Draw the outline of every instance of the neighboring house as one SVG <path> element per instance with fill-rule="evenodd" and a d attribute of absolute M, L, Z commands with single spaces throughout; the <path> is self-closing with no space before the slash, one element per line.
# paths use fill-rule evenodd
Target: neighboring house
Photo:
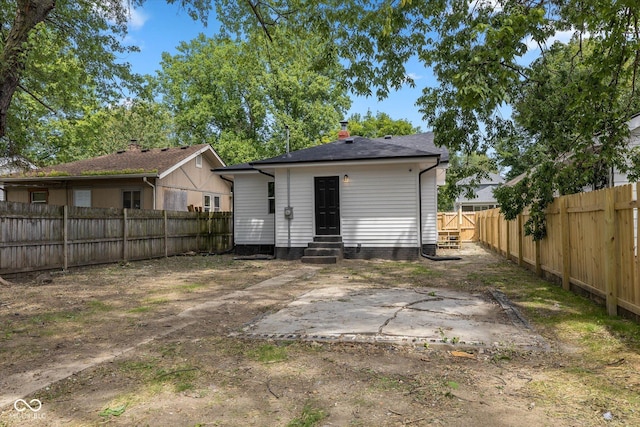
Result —
<path fill-rule="evenodd" d="M 0 158 L 0 176 L 6 175 L 19 172 L 31 170 L 36 168 L 36 166 L 28 160 L 23 157 L 19 156 L 14 156 L 10 157 L 4 157 Z M 4 182 L 0 179 L 0 201 L 5 201 L 6 197 L 5 196 Z"/>
<path fill-rule="evenodd" d="M 231 211 L 231 184 L 212 172 L 214 168 L 225 167 L 224 163 L 209 144 L 158 149 L 140 149 L 134 144 L 127 150 L 107 155 L 10 175 L 1 179 L 5 183 L 7 200 L 16 202 L 106 208 L 157 209 L 187 211 L 189 206 L 206 211 Z"/>
<path fill-rule="evenodd" d="M 627 174 L 614 167 L 615 168 L 602 168 L 602 173 L 598 174 L 594 183 L 581 189 L 586 192 L 608 187 L 621 186 L 630 183 Z M 640 150 L 640 113 L 632 116 L 627 123 L 630 133 L 628 147 L 633 149 Z M 507 186 L 514 186 L 527 176 L 527 171 L 513 178 L 504 184 Z M 569 163 L 571 160 L 571 154 L 560 157 L 558 161 Z"/>
<path fill-rule="evenodd" d="M 468 212 L 479 211 L 498 207 L 498 203 L 493 194 L 493 190 L 506 181 L 500 175 L 490 172 L 488 178 L 483 178 L 475 190 L 475 198 L 467 198 L 461 195 L 457 198 L 454 204 L 455 211 L 461 210 L 464 212 Z M 469 179 L 463 179 L 456 184 L 461 185 L 469 184 Z"/>
<path fill-rule="evenodd" d="M 640 113 L 631 117 L 628 123 L 627 122 L 630 132 L 629 147 L 639 149 L 640 145 Z M 609 186 L 619 186 L 624 185 L 629 183 L 627 175 L 614 168 L 611 175 L 610 179 Z"/>
<path fill-rule="evenodd" d="M 274 253 L 278 258 L 295 259 L 302 257 L 305 248 L 319 236 L 332 236 L 344 244 L 344 257 L 349 258 L 371 258 L 416 259 L 421 252 L 431 255 L 435 253 L 437 237 L 437 180 L 444 184 L 444 170 L 448 164 L 448 152 L 433 145 L 433 132 L 416 135 L 370 139 L 343 135 L 343 139 L 263 160 L 223 168 L 215 171 L 234 180 L 234 237 L 237 254 Z"/>

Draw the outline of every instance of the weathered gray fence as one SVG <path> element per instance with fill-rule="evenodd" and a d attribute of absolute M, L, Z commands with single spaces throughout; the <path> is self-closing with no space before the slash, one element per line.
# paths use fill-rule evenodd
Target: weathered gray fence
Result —
<path fill-rule="evenodd" d="M 65 269 L 69 267 L 170 256 L 191 251 L 217 253 L 231 249 L 233 244 L 232 233 L 232 212 L 209 213 L 121 209 L 102 209 L 0 202 L 0 275 L 48 269 Z"/>

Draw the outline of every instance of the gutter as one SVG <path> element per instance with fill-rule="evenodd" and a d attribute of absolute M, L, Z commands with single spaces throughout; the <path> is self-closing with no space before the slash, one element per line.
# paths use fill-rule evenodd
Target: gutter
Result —
<path fill-rule="evenodd" d="M 424 173 L 434 169 L 435 168 L 440 165 L 440 157 L 437 157 L 436 164 L 423 170 L 419 172 L 418 178 L 419 190 L 419 250 L 422 257 L 428 258 L 431 257 L 423 252 L 422 233 L 422 227 L 423 223 L 422 218 L 422 193 L 421 178 Z M 436 190 L 437 192 L 437 185 Z"/>

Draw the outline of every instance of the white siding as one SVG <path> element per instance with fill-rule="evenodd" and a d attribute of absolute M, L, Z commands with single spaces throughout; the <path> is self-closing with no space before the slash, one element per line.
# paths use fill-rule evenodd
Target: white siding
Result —
<path fill-rule="evenodd" d="M 253 174 L 251 175 L 236 175 L 234 181 L 234 195 L 235 199 L 234 214 L 234 227 L 235 243 L 241 245 L 274 245 L 274 214 L 269 214 L 268 210 L 267 187 L 269 182 L 274 180 L 264 174 Z"/>
<path fill-rule="evenodd" d="M 423 223 L 422 234 L 422 244 L 436 244 L 437 240 L 437 188 L 436 184 L 437 176 L 437 169 L 432 170 L 424 173 L 421 178 L 422 184 L 422 219 Z"/>
<path fill-rule="evenodd" d="M 365 247 L 419 247 L 418 226 L 418 177 L 419 169 L 416 164 L 397 165 L 291 168 L 290 189 L 291 205 L 294 209 L 294 218 L 290 222 L 290 247 L 305 247 L 313 238 L 315 233 L 314 200 L 314 177 L 327 176 L 338 176 L 340 184 L 340 200 L 341 234 L 346 247 L 355 247 L 359 244 Z M 423 243 L 435 243 L 437 234 L 436 225 L 437 208 L 435 178 L 435 171 L 423 174 L 423 218 L 425 222 L 424 229 L 427 234 L 423 239 Z M 287 203 L 287 169 L 277 169 L 276 174 L 276 247 L 287 247 L 289 243 L 288 221 L 284 217 L 283 211 Z M 349 175 L 349 182 L 342 182 L 345 174 Z"/>
<path fill-rule="evenodd" d="M 280 169 L 276 170 L 276 220 L 277 226 L 276 247 L 306 247 L 309 242 L 313 241 L 314 231 L 314 185 L 313 174 L 317 169 L 310 170 L 306 168 L 293 168 L 290 173 L 290 203 L 294 210 L 293 219 L 289 220 L 284 218 L 284 210 L 288 202 L 287 179 L 287 169 Z M 314 175 L 318 176 L 329 176 L 327 175 Z"/>

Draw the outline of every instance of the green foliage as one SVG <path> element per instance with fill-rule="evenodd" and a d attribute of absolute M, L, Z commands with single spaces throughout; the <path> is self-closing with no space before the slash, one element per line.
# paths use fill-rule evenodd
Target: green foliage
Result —
<path fill-rule="evenodd" d="M 421 132 L 419 128 L 412 125 L 408 120 L 404 119 L 394 120 L 388 114 L 381 112 L 377 112 L 375 116 L 368 110 L 364 117 L 359 114 L 353 114 L 347 118 L 348 122 L 348 129 L 351 135 L 356 135 L 368 138 L 376 138 L 383 137 L 387 135 L 409 135 Z M 338 133 L 338 127 L 331 135 L 331 140 L 337 139 Z"/>
<path fill-rule="evenodd" d="M 115 105 L 124 97 L 123 93 L 138 94 L 142 89 L 142 78 L 131 73 L 129 64 L 121 59 L 130 53 L 138 51 L 138 47 L 126 44 L 127 27 L 131 9 L 142 5 L 146 0 L 85 0 L 80 2 L 68 0 L 35 0 L 27 2 L 14 0 L 0 0 L 0 29 L 3 35 L 0 39 L 0 155 L 24 154 L 41 163 L 54 163 L 86 157 L 99 150 L 104 127 L 88 126 L 83 122 L 106 106 Z M 210 4 L 197 0 L 181 0 L 180 4 L 190 15 L 206 21 Z M 142 136 L 127 135 L 126 140 Z"/>
<path fill-rule="evenodd" d="M 207 142 L 213 145 L 228 164 L 240 163 L 266 156 L 273 156 L 285 152 L 287 125 L 289 129 L 290 149 L 295 150 L 324 142 L 322 136 L 328 133 L 343 116 L 350 103 L 342 79 L 342 67 L 336 58 L 327 59 L 323 54 L 331 43 L 308 33 L 291 34 L 287 28 L 281 28 L 271 34 L 271 41 L 265 40 L 261 32 L 253 32 L 238 41 L 222 35 L 211 38 L 201 35 L 190 42 L 181 44 L 176 55 L 163 54 L 162 69 L 158 76 L 160 93 L 174 115 L 176 135 L 181 143 Z"/>
<path fill-rule="evenodd" d="M 450 211 L 454 210 L 454 204 L 456 199 L 461 195 L 467 198 L 474 198 L 475 191 L 482 180 L 489 177 L 489 173 L 497 173 L 497 168 L 494 160 L 490 158 L 485 154 L 477 153 L 460 154 L 455 152 L 450 154 L 449 164 L 446 177 L 445 185 L 438 188 L 438 210 L 442 212 Z"/>

